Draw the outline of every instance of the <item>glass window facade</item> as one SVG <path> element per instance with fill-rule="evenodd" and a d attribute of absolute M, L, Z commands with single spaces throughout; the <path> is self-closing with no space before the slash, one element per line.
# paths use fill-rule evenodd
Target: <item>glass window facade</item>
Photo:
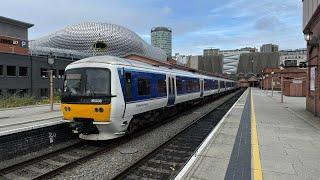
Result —
<path fill-rule="evenodd" d="M 172 32 L 169 28 L 161 27 L 156 27 L 151 30 L 151 42 L 152 46 L 159 48 L 165 51 L 165 52 L 168 57 L 171 57 L 172 55 Z"/>

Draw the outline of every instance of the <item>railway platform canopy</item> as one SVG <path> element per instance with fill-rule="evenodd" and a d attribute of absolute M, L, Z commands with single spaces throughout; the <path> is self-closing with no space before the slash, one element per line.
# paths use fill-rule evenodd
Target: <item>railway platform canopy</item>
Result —
<path fill-rule="evenodd" d="M 197 151 L 176 177 L 176 179 L 282 179 L 318 179 L 320 175 L 320 158 L 319 154 L 320 150 L 320 119 L 305 110 L 305 97 L 285 97 L 285 102 L 280 104 L 280 93 L 276 92 L 273 96 L 265 91 L 253 88 L 247 90 L 229 111 L 202 144 Z"/>

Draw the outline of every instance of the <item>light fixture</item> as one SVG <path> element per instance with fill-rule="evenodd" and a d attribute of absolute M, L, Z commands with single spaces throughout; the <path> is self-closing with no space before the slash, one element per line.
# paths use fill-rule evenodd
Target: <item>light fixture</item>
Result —
<path fill-rule="evenodd" d="M 305 41 L 310 41 L 312 36 L 312 32 L 310 33 L 308 33 L 304 34 L 304 37 Z"/>
<path fill-rule="evenodd" d="M 51 67 L 55 62 L 55 60 L 52 54 L 52 52 L 50 52 L 48 56 L 47 62 Z"/>

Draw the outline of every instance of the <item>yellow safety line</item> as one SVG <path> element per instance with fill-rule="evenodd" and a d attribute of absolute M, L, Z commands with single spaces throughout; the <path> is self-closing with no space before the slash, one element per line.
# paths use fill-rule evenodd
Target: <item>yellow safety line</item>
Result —
<path fill-rule="evenodd" d="M 257 130 L 256 119 L 254 105 L 252 92 L 252 88 L 251 90 L 251 143 L 252 149 L 253 167 L 253 172 L 254 180 L 262 180 L 263 178 L 261 165 L 260 154 L 258 137 Z"/>

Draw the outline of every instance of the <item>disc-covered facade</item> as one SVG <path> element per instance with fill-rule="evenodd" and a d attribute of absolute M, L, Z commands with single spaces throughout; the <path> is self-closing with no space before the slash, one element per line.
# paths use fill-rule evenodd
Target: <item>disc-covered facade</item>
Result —
<path fill-rule="evenodd" d="M 30 42 L 30 54 L 47 55 L 51 53 L 57 56 L 82 58 L 91 56 L 102 55 L 108 55 L 120 57 L 125 57 L 129 55 L 137 55 L 161 61 L 166 61 L 167 57 L 164 51 L 158 48 L 152 46 L 147 43 L 134 32 L 126 28 L 114 24 L 90 22 L 86 22 L 69 26 L 44 37 L 34 40 Z"/>

